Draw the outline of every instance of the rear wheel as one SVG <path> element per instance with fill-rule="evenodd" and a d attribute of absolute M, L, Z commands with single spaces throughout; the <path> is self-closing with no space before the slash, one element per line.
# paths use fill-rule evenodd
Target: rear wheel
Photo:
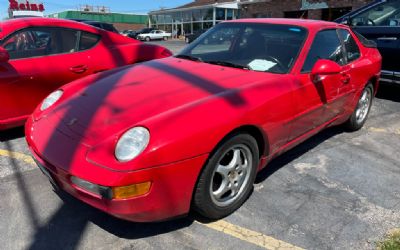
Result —
<path fill-rule="evenodd" d="M 190 41 L 188 37 L 186 39 L 185 37 L 185 41 L 188 45 L 190 42 Z"/>
<path fill-rule="evenodd" d="M 250 195 L 256 175 L 257 167 L 259 163 L 259 152 L 256 140 L 251 136 L 247 134 L 239 134 L 233 136 L 226 140 L 218 148 L 210 157 L 199 177 L 197 185 L 194 193 L 193 208 L 202 215 L 211 219 L 218 219 L 228 215 L 240 207 L 248 197 Z"/>
<path fill-rule="evenodd" d="M 370 110 L 372 105 L 374 89 L 372 84 L 370 82 L 364 89 L 361 94 L 360 98 L 356 107 L 353 113 L 345 125 L 349 130 L 354 131 L 358 130 L 363 127 L 363 126 L 367 119 Z"/>

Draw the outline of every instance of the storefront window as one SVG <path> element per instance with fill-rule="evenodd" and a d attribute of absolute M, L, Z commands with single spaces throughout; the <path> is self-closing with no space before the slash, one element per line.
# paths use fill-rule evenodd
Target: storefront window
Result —
<path fill-rule="evenodd" d="M 192 17 L 192 12 L 190 11 L 186 11 L 182 13 L 183 21 L 184 22 L 190 22 Z"/>
<path fill-rule="evenodd" d="M 233 10 L 234 9 L 227 9 L 227 18 L 225 19 L 230 20 L 234 19 L 233 18 L 233 13 L 234 15 Z"/>
<path fill-rule="evenodd" d="M 213 19 L 213 10 L 212 8 L 210 9 L 205 9 L 200 11 L 202 11 L 203 19 L 204 20 L 208 20 L 212 21 Z"/>
<path fill-rule="evenodd" d="M 164 16 L 164 22 L 167 23 L 172 23 L 172 15 L 168 14 Z"/>
<path fill-rule="evenodd" d="M 181 12 L 175 12 L 177 13 L 172 13 L 171 15 L 174 21 L 176 22 L 180 22 L 182 21 L 182 17 Z"/>
<path fill-rule="evenodd" d="M 191 24 L 190 23 L 186 23 L 183 25 L 184 33 L 185 34 L 190 34 L 191 32 Z"/>
<path fill-rule="evenodd" d="M 203 29 L 208 29 L 212 27 L 213 26 L 213 22 L 204 22 L 203 25 Z"/>
<path fill-rule="evenodd" d="M 201 30 L 202 28 L 202 27 L 201 23 L 193 23 L 193 30 L 194 32 L 198 30 Z"/>
<path fill-rule="evenodd" d="M 149 18 L 150 18 L 150 22 L 153 24 L 157 23 L 156 22 L 156 18 L 155 17 L 157 16 L 153 15 L 150 15 Z"/>
<path fill-rule="evenodd" d="M 201 10 L 193 10 L 192 15 L 193 13 L 193 21 L 201 21 L 202 19 L 202 14 Z"/>
<path fill-rule="evenodd" d="M 225 9 L 217 8 L 216 11 L 216 20 L 225 20 Z"/>

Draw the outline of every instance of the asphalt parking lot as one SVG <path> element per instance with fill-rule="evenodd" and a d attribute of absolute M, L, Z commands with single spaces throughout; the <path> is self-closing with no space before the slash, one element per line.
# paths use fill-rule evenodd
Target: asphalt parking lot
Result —
<path fill-rule="evenodd" d="M 400 124 L 400 86 L 382 85 L 375 100 L 368 121 L 362 130 L 349 134 L 338 127 L 330 128 L 274 160 L 258 175 L 253 194 L 240 209 L 225 219 L 214 222 L 206 222 L 195 216 L 159 223 L 131 223 L 114 218 L 78 201 L 63 193 L 56 193 L 41 172 L 35 167 L 24 140 L 22 128 L 0 132 L 0 245 L 2 249 L 224 249 L 375 249 L 375 242 L 383 238 L 384 234 L 393 228 L 400 227 Z M 183 41 L 151 42 L 164 45 L 175 53 L 181 50 L 184 45 Z"/>

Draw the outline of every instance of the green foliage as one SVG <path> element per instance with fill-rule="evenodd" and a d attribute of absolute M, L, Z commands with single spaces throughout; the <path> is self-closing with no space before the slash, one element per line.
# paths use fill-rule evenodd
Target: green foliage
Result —
<path fill-rule="evenodd" d="M 377 244 L 377 249 L 380 250 L 400 250 L 400 229 L 396 229 L 398 230 L 394 230 L 387 235 L 386 239 L 382 241 Z"/>

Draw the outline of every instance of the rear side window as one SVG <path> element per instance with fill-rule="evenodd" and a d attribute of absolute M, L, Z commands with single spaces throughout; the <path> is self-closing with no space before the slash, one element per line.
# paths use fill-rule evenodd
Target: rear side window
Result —
<path fill-rule="evenodd" d="M 307 57 L 302 69 L 302 73 L 306 73 L 310 72 L 315 64 L 319 59 L 327 59 L 335 62 L 340 65 L 344 65 L 346 61 L 343 55 L 343 48 L 341 42 L 335 29 L 330 30 L 324 30 L 319 32 L 315 37 Z"/>
<path fill-rule="evenodd" d="M 66 29 L 58 29 L 58 31 L 59 41 L 57 41 L 59 49 L 58 52 L 61 53 L 69 53 L 76 52 L 78 37 L 78 30 Z"/>
<path fill-rule="evenodd" d="M 356 31 L 354 30 L 352 30 L 353 32 L 359 40 L 365 47 L 372 48 L 377 48 L 377 46 L 376 42 L 373 41 L 366 38 L 362 35 Z"/>
<path fill-rule="evenodd" d="M 83 32 L 82 31 L 79 45 L 79 49 L 80 51 L 90 49 L 96 45 L 99 41 L 101 36 L 87 32 Z"/>
<path fill-rule="evenodd" d="M 351 35 L 349 31 L 343 29 L 339 29 L 338 31 L 340 36 L 344 43 L 345 48 L 345 52 L 347 59 L 347 61 L 348 63 L 353 61 L 359 58 L 360 56 L 360 51 L 358 46 L 352 35 Z"/>

